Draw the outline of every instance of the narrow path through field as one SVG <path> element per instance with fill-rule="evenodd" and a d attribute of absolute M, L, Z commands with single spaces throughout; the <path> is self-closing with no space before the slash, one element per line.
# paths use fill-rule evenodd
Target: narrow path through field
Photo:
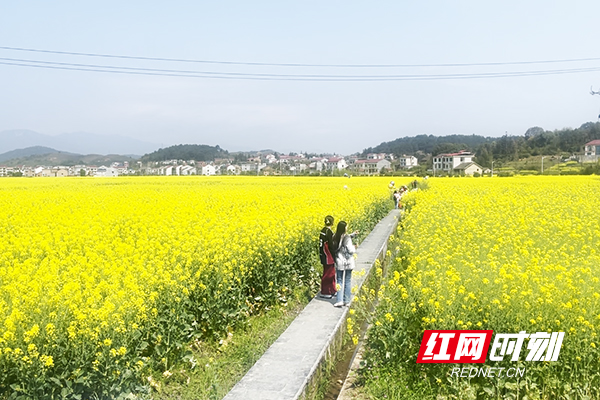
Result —
<path fill-rule="evenodd" d="M 318 379 L 319 366 L 332 356 L 336 342 L 340 341 L 349 308 L 333 308 L 334 299 L 328 300 L 315 297 L 262 357 L 234 387 L 226 396 L 225 400 L 275 400 L 300 399 Z M 395 231 L 400 214 L 399 210 L 392 210 L 373 230 L 361 244 L 357 251 L 356 268 L 353 274 L 353 286 L 360 288 L 367 278 L 376 260 L 386 253 L 389 236 Z M 363 269 L 365 273 L 360 276 Z"/>

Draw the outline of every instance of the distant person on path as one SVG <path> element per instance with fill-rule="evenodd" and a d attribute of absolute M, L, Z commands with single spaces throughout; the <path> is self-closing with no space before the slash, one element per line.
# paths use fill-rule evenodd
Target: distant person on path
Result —
<path fill-rule="evenodd" d="M 399 192 L 396 190 L 393 195 L 394 199 L 395 207 L 397 209 L 399 208 L 399 204 L 401 196 Z"/>
<path fill-rule="evenodd" d="M 336 292 L 335 267 L 334 250 L 333 238 L 334 234 L 331 228 L 334 222 L 334 218 L 330 215 L 325 216 L 325 227 L 321 230 L 319 240 L 319 250 L 321 263 L 323 266 L 323 272 L 321 282 L 321 290 L 320 297 L 328 298 L 331 299 Z"/>
<path fill-rule="evenodd" d="M 402 209 L 402 205 L 401 201 L 402 197 L 406 194 L 408 190 L 407 186 L 403 186 L 394 194 L 396 205 L 396 209 Z"/>
<path fill-rule="evenodd" d="M 394 200 L 395 193 L 397 190 L 396 186 L 395 188 L 395 183 L 394 181 L 390 181 L 389 185 L 388 183 L 388 188 L 390 193 L 390 197 Z"/>
<path fill-rule="evenodd" d="M 335 264 L 337 281 L 341 286 L 337 293 L 337 302 L 333 305 L 336 307 L 341 307 L 350 303 L 351 289 L 351 279 L 352 271 L 355 267 L 354 256 L 356 249 L 352 242 L 352 238 L 358 234 L 357 230 L 351 234 L 346 234 L 347 224 L 345 221 L 340 221 L 337 226 L 336 232 L 333 239 L 333 245 L 336 250 L 335 257 Z"/>

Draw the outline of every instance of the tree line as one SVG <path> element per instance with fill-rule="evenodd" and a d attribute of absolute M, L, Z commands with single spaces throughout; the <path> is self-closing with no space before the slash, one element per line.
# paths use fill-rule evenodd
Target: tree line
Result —
<path fill-rule="evenodd" d="M 141 157 L 141 162 L 156 161 L 154 162 L 173 160 L 185 160 L 208 161 L 214 161 L 215 158 L 224 158 L 229 155 L 228 151 L 221 149 L 219 145 L 215 146 L 191 144 L 183 144 L 160 149 Z"/>
<path fill-rule="evenodd" d="M 438 137 L 431 135 L 421 135 L 401 138 L 365 149 L 363 155 L 370 153 L 392 153 L 397 156 L 404 155 L 416 155 L 421 161 L 425 161 L 432 155 L 467 150 L 472 152 L 476 155 L 477 161 L 481 166 L 490 167 L 492 160 L 505 161 L 514 161 L 532 156 L 547 155 L 561 155 L 565 156 L 581 152 L 585 143 L 593 140 L 600 139 L 600 122 L 588 122 L 575 129 L 567 128 L 559 130 L 549 131 L 537 126 L 530 128 L 521 136 L 507 135 L 498 138 L 486 137 L 479 135 L 451 135 Z"/>

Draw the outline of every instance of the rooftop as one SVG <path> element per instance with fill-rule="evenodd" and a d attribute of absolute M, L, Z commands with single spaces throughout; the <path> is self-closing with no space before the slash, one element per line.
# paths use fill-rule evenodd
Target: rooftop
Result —
<path fill-rule="evenodd" d="M 474 156 L 474 154 L 470 152 L 465 150 L 462 150 L 456 153 L 442 153 L 437 155 L 437 157 L 444 156 Z"/>
<path fill-rule="evenodd" d="M 454 168 L 454 170 L 463 170 L 474 164 L 479 167 L 481 168 L 479 165 L 474 162 L 463 162 Z"/>

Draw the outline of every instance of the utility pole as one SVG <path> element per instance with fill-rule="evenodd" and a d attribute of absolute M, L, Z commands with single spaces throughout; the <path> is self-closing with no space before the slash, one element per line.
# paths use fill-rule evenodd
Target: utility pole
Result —
<path fill-rule="evenodd" d="M 494 162 L 496 161 L 492 161 L 492 162 L 491 177 L 495 176 L 493 175 L 494 167 Z"/>
<path fill-rule="evenodd" d="M 596 94 L 600 95 L 600 90 L 595 92 L 593 89 L 593 85 L 590 90 L 590 94 L 592 95 L 596 95 Z M 599 113 L 598 118 L 600 121 L 600 115 Z"/>
<path fill-rule="evenodd" d="M 541 161 L 541 173 L 543 176 L 544 168 L 544 162 L 543 164 L 544 158 L 547 156 L 542 156 Z"/>

